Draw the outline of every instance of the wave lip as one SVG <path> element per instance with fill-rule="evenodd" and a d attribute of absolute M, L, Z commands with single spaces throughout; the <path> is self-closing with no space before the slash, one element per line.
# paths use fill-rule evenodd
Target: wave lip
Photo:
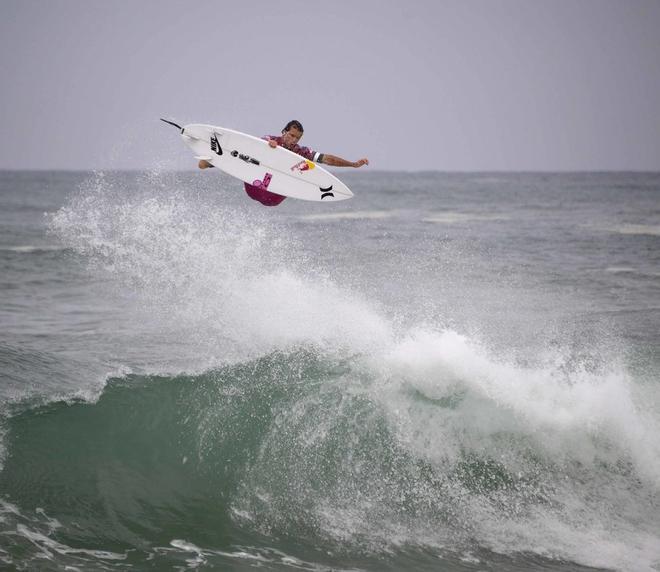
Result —
<path fill-rule="evenodd" d="M 660 483 L 660 448 L 653 436 L 659 427 L 641 408 L 633 392 L 634 385 L 626 371 L 608 361 L 595 371 L 578 363 L 568 370 L 562 355 L 550 355 L 551 361 L 535 367 L 524 366 L 491 357 L 485 349 L 465 336 L 449 330 L 439 333 L 420 329 L 404 339 L 386 358 L 387 379 L 393 379 L 395 388 L 401 383 L 407 384 L 429 400 L 438 402 L 453 395 L 455 407 L 462 407 L 463 414 L 472 415 L 463 429 L 477 428 L 490 434 L 512 427 L 529 437 L 538 437 L 538 446 L 559 457 L 573 451 L 583 436 L 586 440 L 606 438 L 616 444 L 634 458 L 637 470 L 653 482 Z M 451 406 L 449 411 L 438 410 L 440 416 L 452 413 Z M 491 408 L 491 412 L 484 416 L 484 406 Z"/>

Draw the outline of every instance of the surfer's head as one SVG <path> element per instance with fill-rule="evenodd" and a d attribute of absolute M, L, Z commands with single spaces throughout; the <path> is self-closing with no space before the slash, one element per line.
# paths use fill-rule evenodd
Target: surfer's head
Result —
<path fill-rule="evenodd" d="M 292 120 L 287 123 L 285 127 L 282 131 L 282 142 L 283 146 L 287 147 L 291 147 L 297 144 L 301 138 L 303 134 L 304 130 L 302 124 L 296 120 Z"/>
<path fill-rule="evenodd" d="M 300 121 L 296 120 L 290 120 L 286 125 L 282 131 L 282 133 L 289 131 L 292 127 L 298 130 L 303 134 L 304 130 L 302 125 Z"/>

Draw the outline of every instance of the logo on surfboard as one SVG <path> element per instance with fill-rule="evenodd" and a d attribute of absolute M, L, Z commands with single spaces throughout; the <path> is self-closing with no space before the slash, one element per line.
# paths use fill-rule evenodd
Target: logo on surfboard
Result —
<path fill-rule="evenodd" d="M 272 178 L 272 174 L 267 172 L 263 178 L 263 180 L 258 180 L 258 179 L 253 181 L 252 186 L 253 186 L 259 189 L 267 190 L 267 189 Z"/>
<path fill-rule="evenodd" d="M 260 161 L 245 154 L 241 153 L 237 150 L 234 150 L 230 153 L 232 157 L 238 158 L 247 163 L 248 163 L 256 165 L 260 165 Z"/>
<path fill-rule="evenodd" d="M 304 159 L 306 160 L 303 160 L 291 167 L 291 171 L 294 172 L 302 172 L 313 169 L 315 165 L 312 161 L 308 160 Z"/>
<path fill-rule="evenodd" d="M 218 140 L 218 136 L 217 133 L 214 133 L 210 140 L 210 142 L 211 150 L 220 156 L 223 154 L 223 151 Z"/>
<path fill-rule="evenodd" d="M 334 193 L 332 193 L 333 185 L 329 185 L 331 186 L 325 188 L 321 187 L 319 187 L 321 194 L 321 199 L 323 199 L 327 197 L 333 197 L 334 199 Z"/>

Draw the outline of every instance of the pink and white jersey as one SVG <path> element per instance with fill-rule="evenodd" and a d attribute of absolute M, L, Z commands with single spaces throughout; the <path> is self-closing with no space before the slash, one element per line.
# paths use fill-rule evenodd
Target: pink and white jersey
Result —
<path fill-rule="evenodd" d="M 292 147 L 286 147 L 282 144 L 283 140 L 282 136 L 278 136 L 270 135 L 271 136 L 266 136 L 262 139 L 269 140 L 273 140 L 277 142 L 278 146 L 281 146 L 307 159 L 317 162 L 322 154 L 318 152 L 314 151 L 307 147 L 299 146 L 301 145 L 296 144 Z"/>

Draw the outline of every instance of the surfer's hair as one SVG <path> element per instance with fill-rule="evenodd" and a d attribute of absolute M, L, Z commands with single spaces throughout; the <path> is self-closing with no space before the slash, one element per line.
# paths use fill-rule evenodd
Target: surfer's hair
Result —
<path fill-rule="evenodd" d="M 288 131 L 292 128 L 298 129 L 301 133 L 305 131 L 304 130 L 302 125 L 300 121 L 296 120 L 290 120 L 286 125 L 283 130 L 283 132 L 287 132 Z"/>

